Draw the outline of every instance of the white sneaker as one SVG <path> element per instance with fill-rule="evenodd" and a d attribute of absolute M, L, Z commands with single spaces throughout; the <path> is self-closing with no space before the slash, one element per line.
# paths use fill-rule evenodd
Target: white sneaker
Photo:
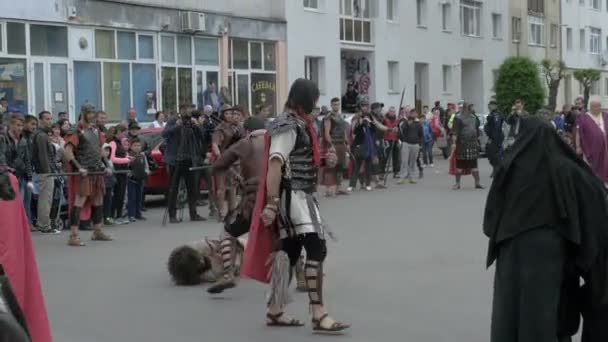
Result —
<path fill-rule="evenodd" d="M 432 162 L 430 165 L 431 168 L 434 168 L 434 164 Z"/>
<path fill-rule="evenodd" d="M 349 187 L 345 190 L 350 193 L 353 191 L 353 188 L 351 187 Z"/>
<path fill-rule="evenodd" d="M 372 187 L 370 186 L 366 186 L 365 189 L 367 191 L 372 191 Z"/>

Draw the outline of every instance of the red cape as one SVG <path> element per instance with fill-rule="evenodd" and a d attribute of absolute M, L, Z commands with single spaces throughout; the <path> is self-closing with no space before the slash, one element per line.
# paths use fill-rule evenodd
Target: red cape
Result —
<path fill-rule="evenodd" d="M 12 201 L 0 201 L 0 250 L 0 261 L 9 280 L 16 298 L 22 310 L 33 342 L 52 342 L 52 337 L 43 294 L 39 277 L 35 254 L 28 222 L 20 193 L 16 192 L 16 198 Z M 17 179 L 11 173 L 10 178 L 13 189 L 19 189 Z"/>
<path fill-rule="evenodd" d="M 266 203 L 266 180 L 268 169 L 268 163 L 270 143 L 270 138 L 267 132 L 265 138 L 265 149 L 263 169 L 260 177 L 248 240 L 245 251 L 244 261 L 241 270 L 241 276 L 257 280 L 264 283 L 269 283 L 268 276 L 271 264 L 268 261 L 273 249 L 273 236 L 272 227 L 265 227 L 261 219 L 261 215 Z"/>

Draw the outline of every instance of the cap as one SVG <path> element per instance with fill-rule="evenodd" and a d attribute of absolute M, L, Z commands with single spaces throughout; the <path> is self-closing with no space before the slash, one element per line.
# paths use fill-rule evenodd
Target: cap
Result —
<path fill-rule="evenodd" d="M 364 98 L 362 99 L 361 99 L 359 103 L 361 107 L 362 106 L 368 106 L 370 104 L 368 99 Z"/>
<path fill-rule="evenodd" d="M 81 113 L 88 113 L 95 112 L 95 106 L 88 102 L 85 102 L 81 107 Z"/>
<path fill-rule="evenodd" d="M 224 113 L 225 111 L 232 110 L 233 108 L 233 107 L 227 104 L 223 104 L 225 105 L 222 105 L 220 109 L 220 113 Z"/>
<path fill-rule="evenodd" d="M 141 128 L 137 122 L 133 121 L 128 124 L 128 128 L 129 130 L 136 129 L 141 129 Z"/>

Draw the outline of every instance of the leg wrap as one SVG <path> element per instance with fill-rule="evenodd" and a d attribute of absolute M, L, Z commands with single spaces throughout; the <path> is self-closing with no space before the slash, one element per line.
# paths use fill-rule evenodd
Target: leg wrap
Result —
<path fill-rule="evenodd" d="M 289 290 L 289 286 L 291 275 L 291 267 L 288 255 L 283 251 L 278 251 L 273 257 L 270 278 L 270 287 L 271 287 L 267 302 L 269 306 L 275 306 L 282 308 L 290 302 Z"/>
<path fill-rule="evenodd" d="M 311 305 L 323 305 L 322 288 L 323 278 L 322 263 L 318 261 L 311 260 L 307 260 L 305 264 L 305 272 L 306 282 L 308 290 L 309 301 Z"/>
<path fill-rule="evenodd" d="M 234 274 L 235 254 L 236 241 L 233 237 L 229 236 L 221 240 L 219 247 L 219 251 L 221 255 L 222 261 L 223 271 L 223 275 L 226 277 L 232 274 Z"/>
<path fill-rule="evenodd" d="M 300 291 L 306 291 L 307 289 L 306 277 L 305 272 L 305 260 L 303 256 L 300 256 L 300 257 L 297 263 L 296 262 L 295 270 L 297 285 L 297 289 Z"/>
<path fill-rule="evenodd" d="M 70 215 L 70 225 L 73 227 L 79 227 L 80 221 L 81 210 L 82 208 L 77 206 L 73 206 Z"/>
<path fill-rule="evenodd" d="M 91 220 L 94 226 L 102 223 L 103 221 L 103 206 L 93 206 L 91 209 Z"/>

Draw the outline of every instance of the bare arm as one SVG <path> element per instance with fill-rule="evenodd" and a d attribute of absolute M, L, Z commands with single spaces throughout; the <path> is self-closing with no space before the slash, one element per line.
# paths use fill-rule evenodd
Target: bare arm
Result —
<path fill-rule="evenodd" d="M 332 145 L 332 142 L 330 133 L 331 125 L 331 121 L 327 118 L 323 121 L 324 123 L 324 138 L 327 143 L 327 144 Z"/>
<path fill-rule="evenodd" d="M 280 186 L 282 173 L 282 166 L 283 164 L 280 158 L 272 158 L 269 162 L 267 177 L 267 197 L 279 197 Z"/>

